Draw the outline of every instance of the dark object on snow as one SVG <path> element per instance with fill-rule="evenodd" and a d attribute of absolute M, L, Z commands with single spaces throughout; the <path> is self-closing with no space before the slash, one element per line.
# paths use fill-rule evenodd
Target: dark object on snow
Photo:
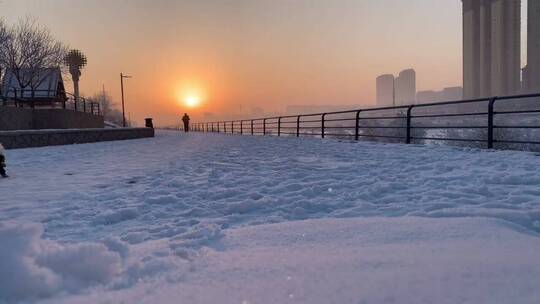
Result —
<path fill-rule="evenodd" d="M 8 177 L 8 176 L 5 170 L 6 165 L 5 162 L 4 150 L 2 145 L 0 145 L 0 176 L 2 176 L 4 178 Z"/>
<path fill-rule="evenodd" d="M 182 118 L 182 119 L 184 126 L 184 132 L 189 132 L 189 126 L 190 118 L 187 114 L 186 112 Z"/>
<path fill-rule="evenodd" d="M 151 118 L 145 118 L 145 127 L 148 128 L 154 128 L 153 123 L 153 119 Z"/>

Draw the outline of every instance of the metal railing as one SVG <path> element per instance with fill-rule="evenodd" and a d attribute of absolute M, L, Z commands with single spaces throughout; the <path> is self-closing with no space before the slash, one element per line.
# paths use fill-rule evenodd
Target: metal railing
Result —
<path fill-rule="evenodd" d="M 12 89 L 0 95 L 0 105 L 7 106 L 11 106 L 24 108 L 41 109 L 53 109 L 58 108 L 77 111 L 91 114 L 101 116 L 101 107 L 100 103 L 94 101 L 83 97 L 76 98 L 74 95 L 66 92 L 64 94 L 58 95 L 58 91 L 46 90 L 16 90 Z"/>
<path fill-rule="evenodd" d="M 192 124 L 192 131 L 248 135 L 304 136 L 341 138 L 353 140 L 370 140 L 387 142 L 416 143 L 441 143 L 490 148 L 536 150 L 540 149 L 540 93 L 463 100 L 388 107 L 370 108 L 321 113 L 277 116 L 252 119 L 196 123 Z"/>

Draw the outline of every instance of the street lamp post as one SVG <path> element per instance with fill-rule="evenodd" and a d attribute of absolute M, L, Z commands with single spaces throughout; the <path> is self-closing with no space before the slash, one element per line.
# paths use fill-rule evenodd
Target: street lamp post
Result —
<path fill-rule="evenodd" d="M 132 76 L 123 75 L 123 73 L 120 73 L 121 87 L 122 108 L 123 120 L 123 127 L 126 127 L 125 107 L 124 94 L 124 89 L 123 82 L 124 78 L 132 78 Z"/>

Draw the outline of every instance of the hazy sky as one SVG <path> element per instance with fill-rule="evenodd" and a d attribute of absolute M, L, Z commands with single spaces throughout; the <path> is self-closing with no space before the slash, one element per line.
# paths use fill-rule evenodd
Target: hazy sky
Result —
<path fill-rule="evenodd" d="M 89 60 L 81 79 L 81 91 L 89 96 L 100 90 L 103 84 L 116 101 L 120 101 L 119 72 L 134 76 L 126 82 L 127 111 L 139 122 L 145 117 L 154 117 L 158 125 L 175 122 L 181 112 L 189 111 L 195 119 L 204 119 L 204 113 L 229 115 L 233 113 L 249 117 L 253 108 L 260 107 L 267 111 L 284 111 L 287 105 L 297 104 L 362 106 L 374 103 L 376 75 L 397 72 L 412 67 L 417 71 L 417 90 L 434 89 L 462 85 L 461 0 L 190 0 L 0 0 L 0 15 L 10 22 L 27 15 L 37 17 L 39 23 L 50 28 L 59 39 L 84 52 Z M 188 109 L 179 101 L 186 93 L 203 96 L 203 105 L 196 109 Z"/>

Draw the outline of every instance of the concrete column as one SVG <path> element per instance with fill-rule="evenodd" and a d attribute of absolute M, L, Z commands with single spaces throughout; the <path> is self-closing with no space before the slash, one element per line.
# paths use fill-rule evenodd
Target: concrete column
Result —
<path fill-rule="evenodd" d="M 492 20 L 491 27 L 492 33 L 491 37 L 492 41 L 491 70 L 491 90 L 492 95 L 509 95 L 518 93 L 521 86 L 521 34 L 520 30 L 521 14 L 521 0 L 493 0 L 491 7 Z"/>
<path fill-rule="evenodd" d="M 492 18 L 491 7 L 493 0 L 481 0 L 480 17 L 480 66 L 480 97 L 487 97 L 492 96 L 491 83 L 491 78 L 492 72 L 491 68 L 492 60 L 492 38 L 491 40 L 492 30 L 491 26 Z"/>
<path fill-rule="evenodd" d="M 464 98 L 468 99 L 478 97 L 480 94 L 480 23 L 481 1 L 477 0 L 462 0 L 463 4 L 463 76 Z"/>
<path fill-rule="evenodd" d="M 540 93 L 540 0 L 528 0 L 528 48 L 527 52 L 528 62 L 528 66 L 527 70 L 528 74 L 528 92 Z"/>

